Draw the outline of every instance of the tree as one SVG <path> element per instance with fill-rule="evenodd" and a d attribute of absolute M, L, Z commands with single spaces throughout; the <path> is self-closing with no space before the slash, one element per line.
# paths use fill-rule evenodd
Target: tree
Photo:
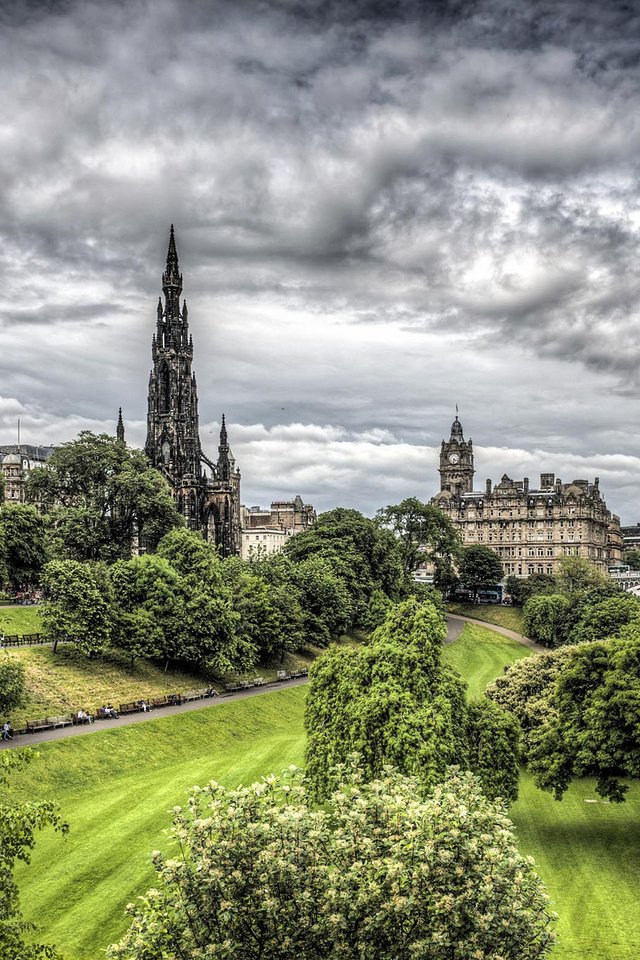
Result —
<path fill-rule="evenodd" d="M 176 510 L 170 488 L 160 473 L 151 468 L 144 454 L 105 434 L 97 436 L 89 431 L 82 431 L 76 440 L 58 447 L 48 461 L 47 468 L 37 468 L 32 471 L 26 485 L 28 499 L 44 506 L 51 529 L 52 551 L 61 559 L 112 561 L 130 557 L 134 539 L 141 539 L 148 550 L 153 550 L 162 536 L 171 528 L 182 525 L 183 519 Z"/>
<path fill-rule="evenodd" d="M 502 807 L 484 798 L 475 779 L 452 769 L 444 784 L 423 800 L 419 782 L 390 772 L 368 785 L 354 769 L 320 810 L 310 807 L 296 772 L 230 791 L 217 783 L 193 790 L 187 810 L 175 812 L 173 831 L 178 855 L 169 860 L 154 854 L 157 883 L 137 905 L 129 907 L 134 923 L 121 942 L 108 950 L 111 960 L 190 960 L 206 956 L 224 956 L 242 960 L 395 960 L 400 957 L 459 958 L 499 957 L 503 960 L 543 960 L 553 946 L 552 915 L 542 883 L 518 849 Z"/>
<path fill-rule="evenodd" d="M 0 508 L 0 525 L 4 547 L 3 552 L 7 570 L 6 576 L 10 584 L 15 589 L 39 582 L 40 575 L 47 558 L 44 521 L 36 509 L 32 506 L 24 504 L 6 504 Z"/>
<path fill-rule="evenodd" d="M 577 593 L 589 591 L 609 583 L 609 579 L 606 573 L 598 568 L 593 562 L 585 558 L 568 556 L 560 559 L 557 570 L 557 580 L 559 592 L 571 597 Z"/>
<path fill-rule="evenodd" d="M 624 552 L 624 562 L 630 566 L 634 570 L 640 570 L 640 549 L 634 548 Z"/>
<path fill-rule="evenodd" d="M 381 529 L 379 525 L 356 511 L 343 508 L 338 508 L 321 515 L 311 528 L 291 538 L 285 548 L 286 556 L 295 563 L 302 562 L 312 556 L 321 556 L 330 563 L 336 575 L 342 578 L 349 592 L 352 604 L 352 626 L 362 626 L 370 598 L 376 589 L 380 589 L 391 599 L 395 600 L 406 594 L 407 584 L 403 569 L 399 543 L 390 531 Z"/>
<path fill-rule="evenodd" d="M 571 631 L 570 641 L 574 643 L 597 640 L 601 640 L 618 635 L 622 627 L 635 620 L 640 620 L 640 600 L 632 594 L 621 592 L 614 595 L 587 605 L 577 623 Z"/>
<path fill-rule="evenodd" d="M 360 755 L 362 768 L 368 780 L 380 775 L 388 764 L 407 774 L 418 776 L 423 785 L 431 785 L 441 780 L 447 767 L 453 763 L 474 769 L 476 764 L 487 795 L 516 799 L 518 778 L 517 727 L 501 710 L 494 714 L 490 707 L 468 710 L 465 697 L 465 685 L 461 677 L 442 661 L 441 650 L 446 634 L 446 620 L 432 604 L 412 598 L 392 608 L 383 624 L 373 633 L 368 644 L 358 648 L 332 647 L 310 667 L 310 684 L 305 707 L 305 727 L 307 731 L 306 768 L 310 791 L 319 799 L 328 796 L 336 785 L 337 769 L 355 751 Z M 486 760 L 492 736 L 502 744 L 492 763 Z"/>
<path fill-rule="evenodd" d="M 0 786 L 3 790 L 0 796 L 0 956 L 5 960 L 53 960 L 59 956 L 53 947 L 33 942 L 36 929 L 34 925 L 24 920 L 20 908 L 18 887 L 14 877 L 14 872 L 17 861 L 29 862 L 31 852 L 35 844 L 36 831 L 49 826 L 65 834 L 68 828 L 59 817 L 57 805 L 53 802 L 31 801 L 18 803 L 9 799 L 4 790 L 11 773 L 17 771 L 35 756 L 28 751 L 5 751 L 0 754 Z"/>
<path fill-rule="evenodd" d="M 10 655 L 6 651 L 0 655 L 0 715 L 7 715 L 24 703 L 25 697 L 25 667 L 23 663 Z"/>
<path fill-rule="evenodd" d="M 463 544 L 460 535 L 449 518 L 436 506 L 424 503 L 416 498 L 409 498 L 396 505 L 390 505 L 378 511 L 377 518 L 380 525 L 391 530 L 399 540 L 404 573 L 408 578 L 422 562 L 433 563 L 437 575 L 440 568 L 444 572 L 452 565 L 452 561 L 459 556 Z"/>
<path fill-rule="evenodd" d="M 526 602 L 523 609 L 523 628 L 527 636 L 537 642 L 549 647 L 556 647 L 568 642 L 572 624 L 572 603 L 568 597 L 558 594 L 541 594 L 530 597 Z"/>
<path fill-rule="evenodd" d="M 550 574 L 534 573 L 525 578 L 519 577 L 512 575 L 506 578 L 505 584 L 507 593 L 511 598 L 513 604 L 521 606 L 532 596 L 542 594 L 548 594 L 557 593 L 557 582 L 555 577 Z"/>
<path fill-rule="evenodd" d="M 476 596 L 479 589 L 493 587 L 502 580 L 503 572 L 502 564 L 496 553 L 488 547 L 478 545 L 464 548 L 459 568 L 460 580 L 463 586 L 469 590 L 473 590 Z"/>
<path fill-rule="evenodd" d="M 590 777 L 596 778 L 596 790 L 603 797 L 614 802 L 623 802 L 628 787 L 623 781 L 640 776 L 640 754 L 637 747 L 640 737 L 640 626 L 636 623 L 624 627 L 621 636 L 610 641 L 582 643 L 572 647 L 549 691 L 547 710 L 542 723 L 531 733 L 529 739 L 528 762 L 538 786 L 551 791 L 560 800 L 573 778 Z"/>
<path fill-rule="evenodd" d="M 51 562 L 45 567 L 43 580 L 46 591 L 46 599 L 42 605 L 41 612 L 44 633 L 53 641 L 53 650 L 55 654 L 59 642 L 74 642 L 88 657 L 100 652 L 108 645 L 111 632 L 111 603 L 90 564 L 69 560 Z"/>
<path fill-rule="evenodd" d="M 310 557 L 294 565 L 292 569 L 292 582 L 297 589 L 304 618 L 304 629 L 306 638 L 310 643 L 320 646 L 326 646 L 332 638 L 337 637 L 346 630 L 352 621 L 352 605 L 350 596 L 344 580 L 336 574 L 330 562 L 320 555 Z"/>

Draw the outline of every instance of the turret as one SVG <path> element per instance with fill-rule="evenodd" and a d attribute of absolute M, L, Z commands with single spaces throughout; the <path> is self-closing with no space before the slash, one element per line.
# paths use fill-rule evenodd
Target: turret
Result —
<path fill-rule="evenodd" d="M 116 439 L 119 441 L 124 443 L 125 439 L 125 430 L 122 415 L 122 409 L 120 406 L 116 430 Z"/>

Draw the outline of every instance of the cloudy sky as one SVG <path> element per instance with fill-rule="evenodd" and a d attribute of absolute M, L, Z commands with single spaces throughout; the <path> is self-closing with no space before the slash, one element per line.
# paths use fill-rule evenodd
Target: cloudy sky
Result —
<path fill-rule="evenodd" d="M 305 0 L 143 0 L 58 2 L 0 3 L 0 442 L 13 442 L 20 417 L 23 442 L 63 442 L 84 428 L 111 431 L 122 404 L 130 443 L 143 445 L 151 340 L 170 223 L 175 227 L 195 346 L 203 446 L 214 455 L 220 416 L 225 411 L 248 505 L 298 493 L 322 510 L 341 503 L 369 512 L 407 496 L 431 497 L 438 489 L 437 452 L 459 403 L 461 420 L 476 449 L 477 482 L 555 471 L 564 480 L 598 475 L 609 506 L 628 523 L 639 521 L 640 448 L 640 0 L 438 0 L 431 3 Z"/>

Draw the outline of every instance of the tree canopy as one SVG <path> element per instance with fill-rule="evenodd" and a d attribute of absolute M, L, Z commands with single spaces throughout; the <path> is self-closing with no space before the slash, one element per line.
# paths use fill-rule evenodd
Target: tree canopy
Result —
<path fill-rule="evenodd" d="M 45 538 L 45 525 L 41 515 L 33 506 L 17 503 L 3 505 L 0 509 L 0 538 L 2 542 L 2 561 L 6 567 L 4 577 L 0 582 L 8 581 L 13 588 L 17 589 L 39 582 L 40 575 L 47 558 L 47 552 Z"/>
<path fill-rule="evenodd" d="M 363 770 L 369 779 L 379 776 L 387 764 L 405 773 L 417 776 L 426 788 L 442 778 L 447 767 L 454 762 L 479 773 L 486 795 L 511 800 L 517 796 L 517 725 L 509 715 L 485 701 L 468 709 L 463 679 L 441 659 L 441 651 L 446 632 L 445 618 L 431 603 L 412 598 L 390 609 L 385 621 L 372 635 L 367 644 L 357 648 L 333 646 L 312 665 L 305 709 L 305 727 L 307 731 L 306 768 L 310 788 L 316 797 L 327 797 L 336 784 L 337 769 L 355 750 L 360 756 Z"/>
<path fill-rule="evenodd" d="M 61 559 L 112 561 L 130 556 L 134 538 L 143 539 L 147 549 L 154 549 L 161 538 L 172 528 L 183 522 L 175 507 L 169 486 L 160 473 L 151 468 L 143 452 L 129 448 L 123 443 L 106 434 L 97 435 L 83 430 L 76 439 L 57 448 L 45 467 L 32 470 L 26 486 L 28 500 L 41 504 L 46 511 L 51 530 L 52 551 Z"/>
<path fill-rule="evenodd" d="M 206 956 L 253 960 L 396 960 L 400 957 L 469 960 L 490 956 L 507 960 L 543 960 L 553 945 L 552 914 L 541 881 L 519 851 L 502 807 L 485 799 L 476 780 L 453 769 L 427 799 L 421 799 L 418 781 L 388 771 L 373 783 L 365 783 L 359 770 L 340 771 L 341 784 L 321 808 L 310 806 L 296 772 L 230 791 L 217 783 L 193 790 L 187 809 L 175 811 L 173 833 L 177 853 L 169 860 L 155 853 L 156 885 L 131 909 L 133 924 L 123 940 L 108 951 L 112 960 L 195 960 Z"/>
<path fill-rule="evenodd" d="M 449 571 L 453 562 L 461 553 L 462 543 L 460 535 L 449 518 L 437 507 L 431 504 L 426 504 L 416 498 L 409 498 L 396 505 L 390 505 L 378 511 L 377 518 L 380 525 L 392 531 L 399 540 L 403 569 L 406 576 L 410 576 L 422 562 L 434 564 L 436 584 L 442 579 L 442 575 Z"/>
<path fill-rule="evenodd" d="M 407 584 L 403 568 L 400 546 L 394 535 L 355 510 L 343 508 L 337 508 L 321 515 L 310 529 L 292 537 L 285 548 L 286 555 L 297 564 L 314 556 L 322 557 L 329 562 L 335 574 L 344 582 L 351 600 L 351 626 L 361 626 L 366 617 L 367 607 L 373 593 L 379 588 L 387 596 L 395 600 L 406 592 Z"/>
<path fill-rule="evenodd" d="M 503 572 L 502 564 L 496 553 L 488 547 L 480 545 L 464 547 L 459 567 L 459 574 L 462 585 L 476 593 L 479 589 L 493 587 L 502 580 Z"/>

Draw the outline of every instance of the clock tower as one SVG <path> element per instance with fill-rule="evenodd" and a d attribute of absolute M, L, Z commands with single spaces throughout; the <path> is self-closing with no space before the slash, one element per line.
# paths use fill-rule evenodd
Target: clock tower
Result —
<path fill-rule="evenodd" d="M 439 471 L 441 478 L 441 491 L 448 491 L 453 494 L 469 493 L 473 491 L 474 463 L 472 440 L 465 441 L 461 424 L 457 414 L 451 428 L 451 435 L 448 441 L 442 440 Z"/>

